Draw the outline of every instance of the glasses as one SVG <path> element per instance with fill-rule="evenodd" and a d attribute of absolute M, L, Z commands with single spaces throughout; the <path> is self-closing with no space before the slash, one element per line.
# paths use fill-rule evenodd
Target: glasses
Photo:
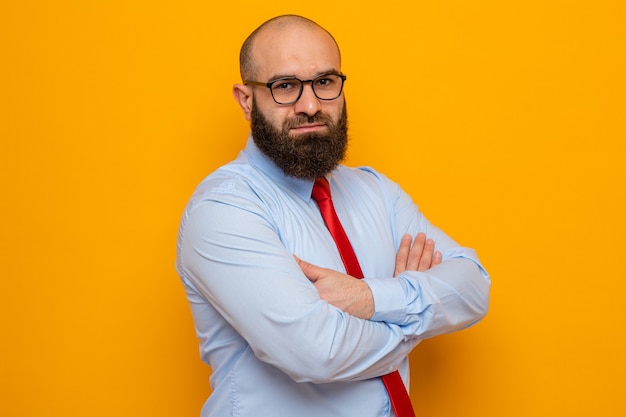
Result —
<path fill-rule="evenodd" d="M 311 83 L 312 90 L 318 99 L 327 101 L 337 99 L 341 94 L 346 77 L 345 75 L 337 74 L 324 74 L 310 80 L 303 80 L 293 77 L 284 77 L 273 80 L 267 83 L 252 81 L 244 81 L 244 85 L 252 85 L 265 87 L 269 88 L 273 98 L 277 104 L 292 104 L 298 101 L 302 94 L 305 83 Z"/>

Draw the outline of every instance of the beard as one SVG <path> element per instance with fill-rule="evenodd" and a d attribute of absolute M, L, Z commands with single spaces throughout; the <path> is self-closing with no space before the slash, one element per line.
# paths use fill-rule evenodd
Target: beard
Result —
<path fill-rule="evenodd" d="M 274 126 L 261 112 L 253 99 L 251 114 L 251 128 L 253 140 L 260 150 L 274 162 L 286 175 L 301 179 L 314 179 L 324 176 L 329 173 L 344 160 L 347 149 L 347 114 L 345 102 L 338 120 L 334 122 L 328 115 L 320 112 L 312 116 L 302 114 L 285 121 L 281 129 Z M 302 134 L 295 138 L 289 136 L 290 129 L 312 123 L 323 123 L 327 128 L 327 132 L 323 133 L 317 132 Z"/>

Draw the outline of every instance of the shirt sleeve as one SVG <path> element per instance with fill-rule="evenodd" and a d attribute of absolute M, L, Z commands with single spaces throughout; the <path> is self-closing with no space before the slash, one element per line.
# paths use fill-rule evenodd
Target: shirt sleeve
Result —
<path fill-rule="evenodd" d="M 476 323 L 486 314 L 489 302 L 490 277 L 480 262 L 474 250 L 460 246 L 442 231 L 428 222 L 409 196 L 397 185 L 379 174 L 388 202 L 388 207 L 397 247 L 402 236 L 407 233 L 415 236 L 418 232 L 423 232 L 435 241 L 435 249 L 442 252 L 444 262 L 424 272 L 406 271 L 396 277 L 382 278 L 365 278 L 365 282 L 370 286 L 374 297 L 375 311 L 372 320 L 395 324 L 400 327 L 405 337 L 422 339 L 459 330 Z"/>
<path fill-rule="evenodd" d="M 187 211 L 181 228 L 179 272 L 185 281 L 195 288 L 247 342 L 258 359 L 282 370 L 297 382 L 324 382 L 368 379 L 386 374 L 398 368 L 417 342 L 406 339 L 399 325 L 382 321 L 361 320 L 344 313 L 321 299 L 313 284 L 304 276 L 290 252 L 283 245 L 273 222 L 260 203 L 248 195 L 209 194 Z"/>

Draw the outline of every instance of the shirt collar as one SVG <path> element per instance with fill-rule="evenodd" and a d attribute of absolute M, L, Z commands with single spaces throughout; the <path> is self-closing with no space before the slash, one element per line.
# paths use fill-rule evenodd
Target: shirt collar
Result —
<path fill-rule="evenodd" d="M 280 186 L 288 189 L 297 194 L 299 197 L 308 202 L 311 198 L 311 194 L 314 181 L 301 179 L 286 175 L 275 163 L 258 148 L 250 134 L 247 140 L 246 146 L 243 152 L 252 166 L 268 176 Z"/>

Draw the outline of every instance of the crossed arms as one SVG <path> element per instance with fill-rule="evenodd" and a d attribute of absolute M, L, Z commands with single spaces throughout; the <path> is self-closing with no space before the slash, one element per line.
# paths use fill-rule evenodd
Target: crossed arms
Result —
<path fill-rule="evenodd" d="M 331 269 L 321 268 L 297 258 L 296 259 L 300 267 L 309 280 L 314 283 L 322 299 L 342 310 L 356 317 L 369 320 L 375 312 L 373 296 L 369 286 L 364 281 Z M 408 233 L 403 236 L 396 256 L 394 276 L 406 271 L 426 271 L 433 266 L 439 265 L 442 261 L 442 253 L 434 250 L 435 244 L 434 240 L 426 237 L 425 233 L 418 233 L 414 240 Z"/>
<path fill-rule="evenodd" d="M 244 188 L 235 193 L 226 187 L 202 195 L 202 202 L 191 207 L 181 235 L 178 269 L 186 288 L 202 346 L 203 358 L 215 368 L 219 366 L 224 343 L 212 335 L 229 333 L 229 342 L 239 338 L 250 347 L 259 360 L 280 369 L 297 382 L 325 382 L 367 379 L 383 375 L 400 365 L 414 346 L 422 339 L 464 328 L 478 321 L 485 313 L 488 302 L 488 278 L 471 249 L 461 247 L 422 217 L 409 197 L 391 184 L 383 183 L 393 202 L 394 229 L 415 234 L 416 238 L 405 236 L 395 243 L 392 229 L 376 234 L 376 242 L 364 243 L 363 238 L 354 240 L 355 252 L 368 253 L 359 260 L 367 273 L 365 279 L 359 280 L 334 270 L 342 268 L 332 260 L 337 247 L 311 219 L 302 220 L 308 213 L 307 202 L 302 202 L 303 210 L 294 211 L 271 204 L 262 204 Z M 388 208 L 379 203 L 368 208 L 385 213 Z M 292 253 L 304 260 L 295 262 Z M 243 347 L 233 347 L 233 352 L 240 352 Z M 296 342 L 305 349 L 293 349 Z M 364 244 L 371 246 L 373 250 L 363 249 Z"/>

